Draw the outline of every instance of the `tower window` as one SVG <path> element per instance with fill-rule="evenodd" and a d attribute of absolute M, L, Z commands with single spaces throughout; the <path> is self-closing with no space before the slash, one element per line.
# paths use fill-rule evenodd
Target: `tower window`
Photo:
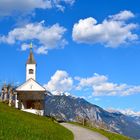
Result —
<path fill-rule="evenodd" d="M 33 69 L 29 69 L 29 74 L 33 74 L 34 73 Z"/>

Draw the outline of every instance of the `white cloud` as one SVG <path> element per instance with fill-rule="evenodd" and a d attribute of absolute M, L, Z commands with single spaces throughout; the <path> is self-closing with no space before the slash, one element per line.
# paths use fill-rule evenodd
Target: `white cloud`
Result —
<path fill-rule="evenodd" d="M 35 9 L 47 9 L 52 8 L 51 2 L 48 0 L 0 0 L 0 12 L 1 10 L 0 15 L 3 16 L 8 16 L 13 14 L 17 14 L 17 12 L 20 13 L 28 13 L 34 10 Z"/>
<path fill-rule="evenodd" d="M 52 2 L 54 6 L 55 7 L 59 9 L 60 11 L 64 11 L 65 10 L 65 6 L 64 3 L 68 5 L 72 5 L 71 6 L 74 4 L 75 0 L 53 0 L 53 2 Z"/>
<path fill-rule="evenodd" d="M 45 88 L 50 91 L 54 94 L 56 95 L 61 94 L 72 91 L 73 93 L 78 91 L 81 93 L 81 97 L 83 94 L 85 98 L 85 93 L 87 94 L 86 98 L 89 99 L 93 98 L 95 101 L 99 101 L 100 100 L 99 96 L 126 96 L 140 93 L 140 85 L 131 85 L 114 83 L 109 81 L 108 77 L 104 75 L 100 75 L 96 73 L 91 77 L 84 78 L 78 77 L 72 78 L 74 77 L 69 76 L 69 74 L 65 71 L 57 70 L 48 83 L 44 85 Z"/>
<path fill-rule="evenodd" d="M 66 5 L 71 5 L 76 1 L 74 0 L 0 0 L 0 16 L 10 16 L 14 14 L 14 15 L 17 14 L 27 14 L 32 12 L 36 9 L 47 9 L 56 8 L 62 11 L 64 10 Z"/>
<path fill-rule="evenodd" d="M 102 23 L 97 23 L 97 21 L 95 18 L 91 17 L 84 19 L 80 19 L 78 23 L 74 24 L 73 28 L 73 32 L 72 34 L 73 40 L 77 42 L 78 43 L 94 44 L 99 43 L 104 45 L 108 47 L 112 47 L 113 48 L 118 47 L 122 44 L 126 44 L 137 40 L 138 39 L 138 35 L 132 32 L 136 29 L 138 25 L 134 23 L 126 23 L 127 20 L 132 18 L 136 16 L 130 11 L 121 11 L 121 12 L 115 15 L 109 16 L 108 18 L 104 19 Z"/>
<path fill-rule="evenodd" d="M 45 88 L 53 93 L 54 92 L 58 94 L 58 93 L 62 93 L 67 92 L 71 90 L 73 86 L 73 79 L 70 77 L 69 76 L 67 72 L 65 71 L 57 70 L 55 74 L 51 77 L 50 81 L 45 85 L 44 86 Z"/>
<path fill-rule="evenodd" d="M 24 51 L 25 51 L 30 48 L 30 45 L 28 44 L 23 43 L 21 46 L 21 50 Z"/>
<path fill-rule="evenodd" d="M 39 23 L 31 23 L 26 25 L 22 27 L 16 28 L 9 32 L 7 36 L 0 36 L 0 42 L 5 43 L 12 44 L 16 44 L 18 42 L 23 43 L 22 47 L 21 48 L 22 50 L 26 50 L 28 47 L 26 42 L 33 41 L 35 41 L 37 46 L 36 48 L 36 52 L 40 54 L 47 54 L 48 50 L 58 48 L 63 48 L 67 43 L 67 42 L 63 37 L 63 36 L 66 31 L 66 29 L 58 24 L 54 24 L 53 26 L 46 26 L 44 25 L 44 21 L 43 21 Z"/>
<path fill-rule="evenodd" d="M 118 14 L 109 16 L 109 17 L 111 20 L 115 20 L 122 21 L 120 20 L 124 21 L 122 20 L 127 20 L 131 18 L 134 18 L 136 16 L 130 11 L 124 10 L 126 11 L 122 11 L 119 13 Z"/>
<path fill-rule="evenodd" d="M 79 81 L 79 82 L 76 89 L 78 90 L 82 90 L 82 91 L 86 88 L 90 88 L 92 90 L 93 94 L 93 96 L 124 96 L 140 93 L 140 85 L 137 86 L 124 84 L 120 84 L 114 83 L 109 81 L 108 77 L 103 75 L 94 74 L 94 76 L 86 78 L 77 78 L 75 79 Z"/>
<path fill-rule="evenodd" d="M 76 77 L 75 76 L 75 80 L 78 80 L 79 82 L 79 83 L 76 89 L 79 90 L 80 90 L 84 87 L 89 87 L 93 85 L 97 85 L 96 84 L 105 82 L 107 79 L 107 77 L 103 75 L 99 75 L 95 73 L 93 77 L 84 78 Z"/>
<path fill-rule="evenodd" d="M 36 53 L 39 54 L 48 54 L 48 49 L 44 46 L 40 46 L 37 50 L 36 48 Z"/>

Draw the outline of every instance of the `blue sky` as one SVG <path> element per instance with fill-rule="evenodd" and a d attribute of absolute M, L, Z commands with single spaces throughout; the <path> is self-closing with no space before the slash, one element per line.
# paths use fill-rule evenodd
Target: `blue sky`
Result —
<path fill-rule="evenodd" d="M 140 98 L 140 77 L 139 79 L 140 71 L 140 27 L 139 29 L 140 21 L 140 1 L 138 0 L 133 1 L 129 0 L 127 2 L 120 0 L 115 1 L 109 0 L 62 0 L 54 1 L 40 0 L 36 1 L 26 0 L 20 2 L 17 0 L 1 0 L 0 5 L 0 62 L 1 67 L 0 72 L 0 78 L 1 86 L 4 81 L 16 84 L 17 83 L 23 83 L 25 80 L 25 65 L 29 52 L 29 45 L 32 41 L 34 48 L 34 53 L 37 64 L 37 81 L 53 92 L 59 91 L 71 93 L 76 96 L 83 97 L 90 102 L 105 108 L 127 109 L 131 109 L 135 111 L 140 111 L 140 106 L 139 102 Z"/>

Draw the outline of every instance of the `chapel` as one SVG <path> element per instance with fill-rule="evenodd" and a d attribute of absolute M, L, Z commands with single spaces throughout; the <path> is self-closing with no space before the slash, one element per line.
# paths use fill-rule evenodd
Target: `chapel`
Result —
<path fill-rule="evenodd" d="M 16 88 L 15 93 L 15 107 L 24 111 L 40 115 L 44 115 L 45 105 L 45 99 L 46 89 L 42 86 L 36 81 L 36 70 L 37 64 L 34 58 L 32 43 L 30 46 L 30 51 L 29 56 L 26 63 L 26 80 L 23 84 Z"/>

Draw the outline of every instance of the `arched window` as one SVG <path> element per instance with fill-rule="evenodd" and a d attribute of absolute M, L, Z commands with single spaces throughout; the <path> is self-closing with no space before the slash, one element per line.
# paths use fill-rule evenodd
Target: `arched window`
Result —
<path fill-rule="evenodd" d="M 33 74 L 34 73 L 33 69 L 29 69 L 29 74 Z"/>

